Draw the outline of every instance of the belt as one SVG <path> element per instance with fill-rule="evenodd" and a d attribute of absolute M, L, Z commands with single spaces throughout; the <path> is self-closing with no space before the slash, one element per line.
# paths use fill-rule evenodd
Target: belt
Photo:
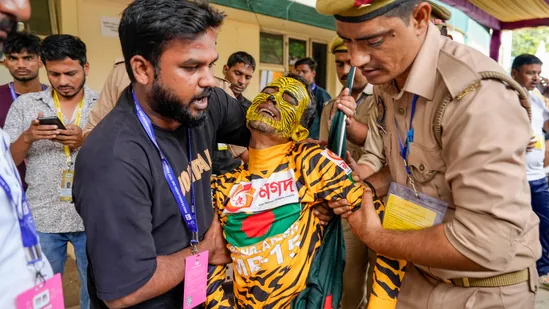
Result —
<path fill-rule="evenodd" d="M 460 278 L 445 280 L 437 277 L 427 272 L 420 268 L 416 268 L 422 273 L 436 280 L 440 281 L 457 286 L 462 287 L 500 287 L 513 285 L 528 281 L 529 279 L 529 270 L 525 269 L 518 271 L 500 275 L 486 278 Z"/>
<path fill-rule="evenodd" d="M 450 279 L 451 283 L 457 286 L 464 287 L 500 287 L 513 285 L 528 281 L 529 279 L 529 273 L 528 269 L 524 269 L 519 271 L 486 278 L 464 278 Z"/>

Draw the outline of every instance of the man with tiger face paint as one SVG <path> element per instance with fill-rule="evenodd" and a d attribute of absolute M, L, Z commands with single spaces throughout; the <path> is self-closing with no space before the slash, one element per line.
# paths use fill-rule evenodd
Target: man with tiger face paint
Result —
<path fill-rule="evenodd" d="M 350 177 L 351 170 L 342 159 L 320 145 L 299 143 L 308 136 L 307 127 L 314 117 L 314 102 L 304 80 L 294 74 L 272 81 L 254 100 L 247 113 L 247 125 L 251 132 L 249 148 L 249 163 L 218 177 L 212 181 L 213 202 L 221 222 L 233 263 L 234 273 L 234 291 L 236 308 L 302 308 L 297 304 L 307 286 L 309 274 L 328 233 L 314 214 L 314 206 L 321 202 L 346 198 L 351 208 L 360 207 L 364 190 L 363 186 L 352 181 Z M 231 306 L 220 287 L 225 277 L 224 270 L 220 267 L 210 275 L 207 308 L 226 308 Z M 332 305 L 335 309 L 339 303 L 341 294 L 339 285 L 333 295 Z M 341 283 L 342 272 L 335 274 Z"/>

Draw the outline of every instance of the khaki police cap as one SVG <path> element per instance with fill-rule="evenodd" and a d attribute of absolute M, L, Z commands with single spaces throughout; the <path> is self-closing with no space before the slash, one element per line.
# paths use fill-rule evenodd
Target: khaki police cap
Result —
<path fill-rule="evenodd" d="M 383 15 L 404 3 L 411 0 L 317 0 L 316 5 L 317 11 L 322 14 L 329 15 L 333 15 L 338 20 L 343 22 L 356 23 L 363 22 Z M 428 1 L 432 8 L 432 16 L 445 21 L 451 19 L 451 12 L 444 7 L 431 1 Z"/>
<path fill-rule="evenodd" d="M 447 8 L 432 1 L 428 1 L 428 2 L 432 8 L 431 15 L 434 19 L 435 18 L 439 19 L 443 21 L 448 21 L 451 17 L 451 13 Z"/>
<path fill-rule="evenodd" d="M 406 2 L 411 0 L 317 0 L 316 4 L 316 8 L 319 13 L 327 15 L 332 15 L 339 21 L 351 23 L 357 23 L 366 21 L 383 15 L 393 9 Z"/>
<path fill-rule="evenodd" d="M 330 50 L 332 54 L 349 52 L 348 51 L 348 50 L 344 43 L 343 39 L 336 35 L 330 44 Z"/>

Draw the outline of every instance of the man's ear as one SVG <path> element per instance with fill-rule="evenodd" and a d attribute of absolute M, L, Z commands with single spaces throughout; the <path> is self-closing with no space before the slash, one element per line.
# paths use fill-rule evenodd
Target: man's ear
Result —
<path fill-rule="evenodd" d="M 224 65 L 223 68 L 223 73 L 224 75 L 228 73 L 226 72 L 228 72 L 230 68 L 226 65 Z"/>
<path fill-rule="evenodd" d="M 427 29 L 430 22 L 432 9 L 430 5 L 426 2 L 420 2 L 415 8 L 412 13 L 411 20 L 409 21 L 413 23 L 413 24 L 417 30 L 424 30 L 417 33 L 419 34 Z"/>
<path fill-rule="evenodd" d="M 516 76 L 518 73 L 516 69 L 512 69 L 511 72 L 511 74 L 512 78 L 516 80 Z"/>
<path fill-rule="evenodd" d="M 153 66 L 150 62 L 140 55 L 134 55 L 130 60 L 130 64 L 135 80 L 139 83 L 143 85 L 147 85 L 153 82 L 155 78 L 155 71 Z"/>
<path fill-rule="evenodd" d="M 85 76 L 88 76 L 89 70 L 89 63 L 85 63 L 83 67 Z"/>
<path fill-rule="evenodd" d="M 292 133 L 291 139 L 297 142 L 299 142 L 307 138 L 309 134 L 309 133 L 308 129 L 304 128 L 300 123 L 297 128 Z"/>

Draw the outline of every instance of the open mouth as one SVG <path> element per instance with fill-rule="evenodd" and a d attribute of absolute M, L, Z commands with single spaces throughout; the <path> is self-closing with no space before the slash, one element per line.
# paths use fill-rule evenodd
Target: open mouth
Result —
<path fill-rule="evenodd" d="M 278 112 L 276 111 L 267 104 L 261 104 L 257 109 L 257 113 L 265 117 L 270 118 L 274 120 L 278 120 L 279 118 Z"/>
<path fill-rule="evenodd" d="M 203 110 L 207 108 L 208 102 L 208 98 L 206 97 L 202 97 L 202 98 L 194 100 L 192 103 L 194 106 L 201 110 Z"/>

